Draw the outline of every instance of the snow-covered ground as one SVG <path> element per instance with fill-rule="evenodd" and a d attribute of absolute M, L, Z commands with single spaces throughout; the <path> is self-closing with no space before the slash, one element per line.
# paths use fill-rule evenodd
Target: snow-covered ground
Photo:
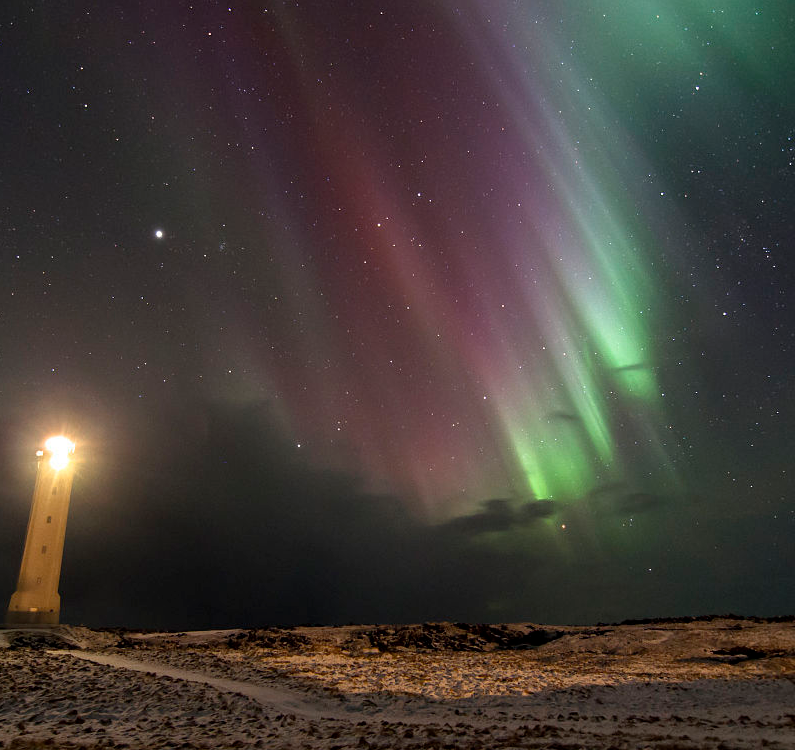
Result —
<path fill-rule="evenodd" d="M 249 748 L 523 748 L 795 748 L 795 623 L 719 619 L 581 628 L 544 628 L 532 625 L 472 626 L 445 624 L 398 626 L 212 631 L 179 634 L 97 631 L 63 626 L 50 631 L 0 631 L 0 747 Z"/>

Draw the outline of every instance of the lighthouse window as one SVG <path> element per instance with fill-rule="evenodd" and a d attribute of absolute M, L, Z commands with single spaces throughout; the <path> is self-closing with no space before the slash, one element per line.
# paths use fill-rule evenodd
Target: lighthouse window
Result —
<path fill-rule="evenodd" d="M 52 520 L 52 516 L 50 515 L 51 516 L 47 516 L 46 521 L 47 524 L 50 524 Z"/>
<path fill-rule="evenodd" d="M 42 548 L 42 554 L 46 554 L 47 550 L 47 545 L 43 545 Z"/>

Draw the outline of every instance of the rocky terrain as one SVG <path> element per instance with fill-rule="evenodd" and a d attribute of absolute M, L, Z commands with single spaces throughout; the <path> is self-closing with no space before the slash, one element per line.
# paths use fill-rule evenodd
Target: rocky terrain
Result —
<path fill-rule="evenodd" d="M 795 748 L 795 625 L 791 619 L 698 618 L 584 627 L 546 627 L 529 624 L 479 625 L 445 623 L 399 626 L 362 626 L 154 633 L 62 627 L 51 630 L 0 630 L 0 748 L 326 748 L 462 748 L 619 748 Z"/>

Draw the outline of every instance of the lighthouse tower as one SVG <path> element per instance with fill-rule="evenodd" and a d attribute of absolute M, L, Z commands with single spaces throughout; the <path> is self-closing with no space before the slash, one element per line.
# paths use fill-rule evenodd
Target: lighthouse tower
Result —
<path fill-rule="evenodd" d="M 73 454 L 75 449 L 74 443 L 63 436 L 48 438 L 44 450 L 37 451 L 38 467 L 20 572 L 17 587 L 10 601 L 5 621 L 8 626 L 25 625 L 58 625 L 60 612 L 60 598 L 58 590 L 67 518 L 74 468 Z"/>

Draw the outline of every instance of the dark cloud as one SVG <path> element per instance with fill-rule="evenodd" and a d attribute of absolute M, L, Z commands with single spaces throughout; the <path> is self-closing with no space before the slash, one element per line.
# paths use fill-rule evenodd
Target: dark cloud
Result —
<path fill-rule="evenodd" d="M 396 499 L 363 492 L 356 479 L 345 474 L 308 469 L 292 447 L 278 435 L 265 406 L 228 407 L 206 406 L 200 411 L 204 428 L 192 434 L 171 433 L 138 445 L 130 462 L 115 469 L 114 476 L 102 484 L 113 493 L 106 504 L 97 496 L 82 499 L 97 515 L 74 514 L 67 548 L 76 560 L 73 573 L 65 576 L 63 586 L 82 593 L 87 610 L 116 599 L 109 612 L 125 611 L 124 618 L 140 617 L 142 610 L 161 621 L 178 622 L 187 619 L 212 625 L 245 621 L 335 621 L 364 613 L 367 603 L 376 599 L 403 604 L 400 553 L 411 546 L 416 526 Z"/>
<path fill-rule="evenodd" d="M 455 518 L 447 522 L 441 528 L 444 532 L 468 535 L 473 535 L 490 532 L 499 532 L 508 531 L 518 527 L 522 527 L 539 519 L 549 517 L 554 511 L 554 503 L 549 500 L 534 501 L 530 500 L 520 501 L 513 499 L 496 498 L 484 501 L 481 505 L 481 510 L 472 514 Z"/>

